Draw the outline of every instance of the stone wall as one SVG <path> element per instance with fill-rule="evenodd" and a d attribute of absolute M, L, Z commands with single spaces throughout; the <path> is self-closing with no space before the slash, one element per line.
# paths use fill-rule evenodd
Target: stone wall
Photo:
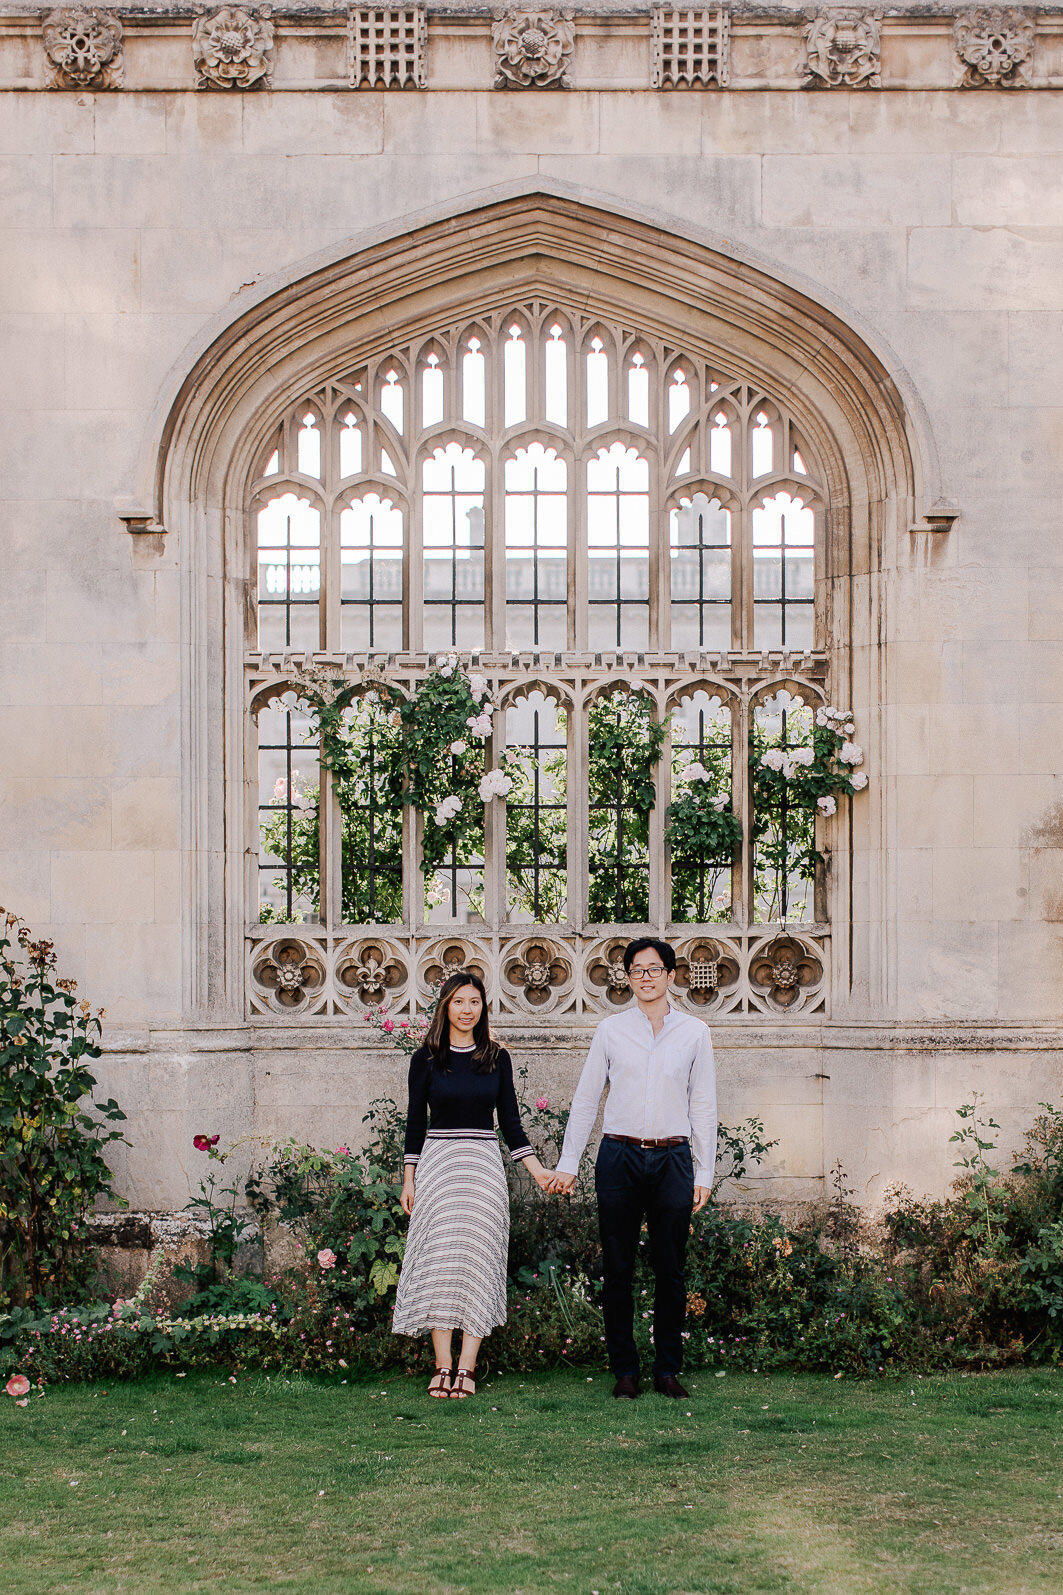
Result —
<path fill-rule="evenodd" d="M 374 240 L 521 195 L 551 195 L 639 219 L 796 289 L 863 339 L 903 396 L 915 470 L 913 500 L 864 581 L 874 629 L 854 647 L 853 678 L 882 684 L 865 711 L 873 728 L 874 823 L 835 851 L 835 871 L 851 870 L 844 981 L 825 1020 L 719 1026 L 721 1114 L 730 1122 L 756 1111 L 779 1143 L 767 1180 L 781 1195 L 813 1194 L 838 1156 L 870 1199 L 895 1176 L 928 1190 L 950 1177 L 950 1110 L 977 1088 L 1014 1141 L 1042 1098 L 1058 1098 L 1063 1037 L 1063 554 L 1058 536 L 1063 408 L 1063 17 L 1040 12 L 1026 88 L 962 87 L 951 17 L 895 14 L 882 21 L 879 84 L 808 91 L 806 22 L 785 12 L 733 14 L 728 83 L 707 90 L 655 91 L 648 11 L 577 16 L 570 88 L 495 90 L 490 17 L 457 7 L 429 13 L 425 88 L 351 89 L 345 15 L 314 6 L 277 17 L 273 87 L 195 90 L 191 14 L 145 7 L 124 13 L 124 86 L 50 89 L 39 18 L 9 9 L 0 16 L 0 441 L 1 901 L 55 940 L 63 967 L 108 1014 L 104 1085 L 129 1111 L 132 1141 L 121 1179 L 137 1208 L 177 1208 L 197 1177 L 192 1133 L 262 1133 L 350 1143 L 373 1096 L 402 1093 L 402 1066 L 349 1023 L 303 1028 L 246 1019 L 240 958 L 197 954 L 204 875 L 232 888 L 223 840 L 196 827 L 219 768 L 240 779 L 224 707 L 189 666 L 221 647 L 225 581 L 190 560 L 188 527 L 156 522 L 167 417 L 197 359 L 258 304 Z M 565 1095 L 577 1072 L 586 1029 L 539 1031 L 509 1027 L 537 1088 Z"/>

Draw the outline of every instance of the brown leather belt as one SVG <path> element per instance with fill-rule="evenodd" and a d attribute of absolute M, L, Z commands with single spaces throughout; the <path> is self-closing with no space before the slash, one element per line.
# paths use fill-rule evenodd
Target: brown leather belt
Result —
<path fill-rule="evenodd" d="M 643 1139 L 619 1134 L 610 1133 L 603 1135 L 604 1139 L 643 1148 L 662 1148 L 679 1146 L 688 1144 L 688 1137 L 670 1137 L 654 1139 L 650 1138 Z"/>

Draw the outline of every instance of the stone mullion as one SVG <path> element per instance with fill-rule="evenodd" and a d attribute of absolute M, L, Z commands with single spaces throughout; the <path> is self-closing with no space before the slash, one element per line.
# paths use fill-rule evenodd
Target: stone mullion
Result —
<path fill-rule="evenodd" d="M 732 811 L 742 819 L 742 838 L 738 858 L 733 867 L 732 894 L 732 918 L 740 928 L 746 929 L 753 920 L 752 887 L 753 876 L 751 835 L 753 814 L 749 777 L 748 751 L 751 715 L 749 693 L 744 689 L 736 699 L 732 712 Z"/>
<path fill-rule="evenodd" d="M 568 920 L 575 930 L 585 928 L 587 923 L 589 826 L 587 801 L 588 745 L 588 708 L 585 700 L 587 684 L 582 674 L 576 674 L 571 682 L 572 706 L 568 716 L 567 745 L 567 805 L 566 858 L 568 877 Z"/>

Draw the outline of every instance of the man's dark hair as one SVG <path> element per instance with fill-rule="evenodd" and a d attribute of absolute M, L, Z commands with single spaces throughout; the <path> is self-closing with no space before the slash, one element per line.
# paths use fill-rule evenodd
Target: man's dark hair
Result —
<path fill-rule="evenodd" d="M 635 939 L 628 944 L 623 953 L 623 965 L 625 973 L 629 973 L 632 961 L 638 953 L 651 949 L 657 953 L 666 971 L 674 971 L 678 965 L 674 949 L 666 942 L 658 938 L 644 936 Z"/>

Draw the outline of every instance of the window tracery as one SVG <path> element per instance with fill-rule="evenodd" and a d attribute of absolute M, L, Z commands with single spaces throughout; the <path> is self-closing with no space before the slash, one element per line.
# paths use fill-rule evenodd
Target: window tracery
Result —
<path fill-rule="evenodd" d="M 262 838 L 249 917 L 255 947 L 272 924 L 321 926 L 330 946 L 346 947 L 356 930 L 387 932 L 407 1002 L 449 934 L 501 972 L 509 937 L 545 927 L 541 948 L 506 965 L 528 982 L 497 979 L 496 1000 L 532 1010 L 542 968 L 571 969 L 563 1001 L 573 1013 L 600 1008 L 615 927 L 650 926 L 696 937 L 688 958 L 723 972 L 714 986 L 700 967 L 680 988 L 731 1012 L 764 1008 L 750 970 L 783 922 L 820 973 L 800 986 L 801 1012 L 822 1006 L 827 939 L 823 849 L 828 817 L 782 811 L 753 767 L 754 754 L 790 745 L 827 697 L 825 495 L 810 443 L 786 405 L 745 377 L 633 328 L 532 299 L 384 350 L 297 401 L 263 439 L 249 496 L 259 599 L 249 618 L 247 671 L 257 722 Z M 444 856 L 421 870 L 418 817 L 389 789 L 379 746 L 382 710 L 365 705 L 365 688 L 382 668 L 398 692 L 415 692 L 437 656 L 453 650 L 486 678 L 498 706 L 487 755 L 512 785 Z M 360 694 L 347 709 L 363 757 L 347 770 L 317 769 L 312 723 L 284 701 L 299 656 L 326 656 Z M 733 815 L 738 843 L 666 848 L 666 810 L 694 781 L 714 811 Z M 316 993 L 317 1012 L 342 1011 L 359 997 L 335 977 Z M 623 741 L 657 748 L 640 789 L 635 754 L 609 755 Z M 284 801 L 261 796 L 286 781 Z"/>

